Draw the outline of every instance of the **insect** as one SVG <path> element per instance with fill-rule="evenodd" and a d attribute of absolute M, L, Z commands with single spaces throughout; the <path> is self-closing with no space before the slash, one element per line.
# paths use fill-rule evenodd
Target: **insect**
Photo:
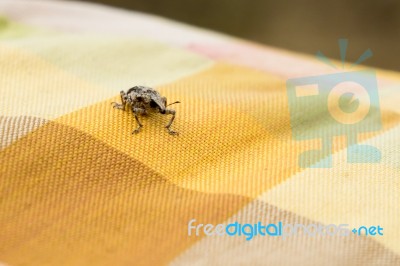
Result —
<path fill-rule="evenodd" d="M 171 120 L 170 120 L 166 127 L 170 135 L 176 135 L 179 133 L 172 130 L 171 127 L 173 121 L 174 121 L 176 112 L 175 110 L 166 108 L 168 106 L 173 104 L 180 103 L 179 101 L 167 105 L 167 98 L 162 96 L 154 89 L 149 87 L 141 86 L 134 86 L 126 92 L 122 91 L 120 93 L 122 103 L 112 102 L 114 108 L 126 111 L 126 107 L 130 107 L 135 116 L 136 121 L 138 126 L 131 134 L 137 134 L 143 126 L 139 119 L 139 115 L 144 115 L 148 114 L 148 110 L 156 111 L 162 114 L 172 114 Z"/>

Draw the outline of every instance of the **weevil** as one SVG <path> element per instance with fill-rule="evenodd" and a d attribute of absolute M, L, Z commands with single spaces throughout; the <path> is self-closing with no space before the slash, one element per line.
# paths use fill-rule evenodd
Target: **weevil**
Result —
<path fill-rule="evenodd" d="M 135 117 L 136 121 L 138 125 L 136 129 L 131 134 L 137 134 L 143 126 L 139 119 L 139 115 L 147 115 L 149 110 L 158 112 L 165 115 L 171 114 L 172 116 L 169 122 L 166 127 L 170 135 L 177 135 L 178 133 L 172 130 L 171 126 L 175 118 L 176 111 L 172 109 L 167 108 L 167 106 L 181 102 L 177 101 L 168 105 L 167 104 L 167 98 L 162 96 L 154 89 L 149 87 L 143 86 L 134 86 L 126 92 L 120 90 L 120 95 L 122 103 L 112 102 L 114 108 L 120 109 L 125 111 L 127 107 L 130 107 Z"/>

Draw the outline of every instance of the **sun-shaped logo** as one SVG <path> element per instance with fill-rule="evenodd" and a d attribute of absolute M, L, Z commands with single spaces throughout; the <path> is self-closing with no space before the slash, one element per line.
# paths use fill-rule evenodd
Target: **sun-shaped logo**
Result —
<path fill-rule="evenodd" d="M 286 82 L 289 102 L 290 120 L 293 136 L 297 140 L 322 139 L 322 146 L 321 150 L 309 150 L 299 154 L 299 161 L 300 167 L 312 167 L 316 168 L 327 167 L 332 167 L 332 143 L 334 136 L 347 136 L 347 162 L 352 163 L 375 163 L 380 161 L 381 157 L 380 151 L 375 147 L 365 144 L 359 144 L 357 134 L 381 130 L 381 123 L 379 99 L 376 76 L 374 70 L 367 70 L 335 71 L 335 73 L 322 75 L 290 79 Z M 348 43 L 347 39 L 340 39 L 339 43 L 342 68 L 336 65 L 321 52 L 317 52 L 317 58 L 326 64 L 338 70 L 344 69 L 346 65 L 345 60 Z M 372 56 L 372 51 L 368 49 L 348 68 L 350 69 Z"/>

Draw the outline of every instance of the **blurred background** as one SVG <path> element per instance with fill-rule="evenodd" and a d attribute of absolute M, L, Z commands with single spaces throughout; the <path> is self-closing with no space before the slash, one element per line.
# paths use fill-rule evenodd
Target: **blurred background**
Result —
<path fill-rule="evenodd" d="M 334 1 L 310 0 L 291 1 L 287 0 L 170 0 L 87 0 L 87 2 L 95 2 L 158 15 L 194 25 L 218 31 L 246 39 L 269 45 L 310 54 L 314 54 L 319 50 L 329 57 L 339 59 L 338 38 L 349 38 L 349 46 L 347 52 L 347 61 L 354 62 L 369 47 L 375 55 L 362 64 L 400 71 L 400 0 L 338 0 Z"/>

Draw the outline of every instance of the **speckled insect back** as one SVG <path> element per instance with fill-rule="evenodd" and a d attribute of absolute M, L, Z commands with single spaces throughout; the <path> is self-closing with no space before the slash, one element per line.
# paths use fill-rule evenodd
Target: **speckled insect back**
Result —
<path fill-rule="evenodd" d="M 170 121 L 166 126 L 170 135 L 177 135 L 178 133 L 170 129 L 173 121 L 174 121 L 176 112 L 175 110 L 166 108 L 168 106 L 177 103 L 181 102 L 177 101 L 171 104 L 167 105 L 167 98 L 160 95 L 157 91 L 152 88 L 143 86 L 134 86 L 126 92 L 122 91 L 120 93 L 122 103 L 112 102 L 114 108 L 120 109 L 125 111 L 126 107 L 130 107 L 135 116 L 138 126 L 131 134 L 137 134 L 143 126 L 139 119 L 139 114 L 146 115 L 150 109 L 166 115 L 171 114 L 172 116 Z"/>

